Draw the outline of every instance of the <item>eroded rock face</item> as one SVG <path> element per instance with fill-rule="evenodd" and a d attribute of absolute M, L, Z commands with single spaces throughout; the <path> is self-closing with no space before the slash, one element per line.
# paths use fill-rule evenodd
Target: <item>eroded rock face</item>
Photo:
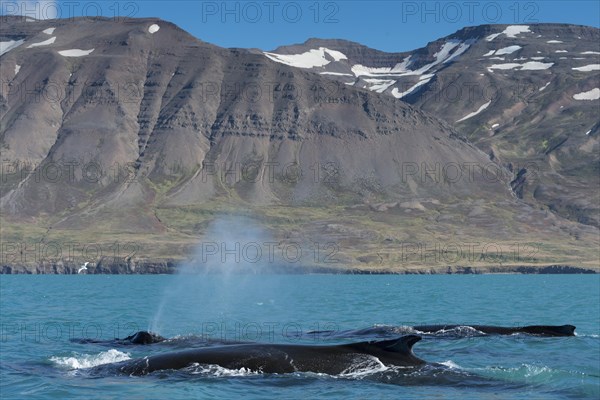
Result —
<path fill-rule="evenodd" d="M 151 19 L 43 21 L 25 23 L 21 18 L 8 18 L 0 33 L 2 40 L 21 40 L 25 42 L 3 55 L 2 79 L 11 82 L 2 92 L 1 108 L 3 159 L 21 166 L 2 183 L 2 208 L 7 214 L 28 217 L 67 210 L 73 215 L 82 211 L 139 206 L 152 203 L 160 191 L 163 204 L 190 205 L 233 193 L 252 204 L 284 204 L 323 203 L 335 193 L 360 204 L 366 197 L 401 199 L 409 196 L 433 194 L 440 199 L 471 196 L 475 193 L 500 199 L 511 198 L 504 182 L 491 182 L 480 175 L 443 185 L 441 172 L 434 183 L 419 171 L 422 165 L 472 164 L 485 165 L 488 157 L 460 138 L 449 124 L 394 98 L 332 82 L 327 78 L 280 63 L 250 51 L 220 48 L 197 40 L 170 23 Z M 152 218 L 138 218 L 135 229 L 160 230 L 160 224 Z M 52 26 L 53 44 L 29 48 L 50 35 L 42 32 Z M 63 179 L 52 181 L 45 175 L 59 164 Z M 21 172 L 37 165 L 41 180 Z M 82 223 L 76 217 L 63 219 L 62 226 L 74 226 Z M 39 88 L 39 96 L 20 90 L 27 86 Z M 161 30 L 150 33 L 147 26 L 158 24 Z M 417 172 L 406 171 L 405 166 L 417 166 Z M 64 96 L 51 97 L 51 89 Z"/>
<path fill-rule="evenodd" d="M 446 120 L 483 150 L 495 156 L 498 162 L 508 167 L 515 167 L 515 193 L 532 204 L 544 204 L 565 218 L 599 227 L 599 183 L 597 178 L 599 169 L 598 116 L 599 101 L 595 89 L 600 87 L 600 49 L 597 44 L 600 39 L 600 32 L 597 28 L 562 24 L 534 24 L 530 25 L 486 25 L 466 28 L 417 50 L 399 53 L 386 53 L 348 41 L 311 39 L 303 44 L 281 47 L 265 55 L 272 59 L 318 73 L 322 76 L 404 100 Z M 306 68 L 298 55 L 321 49 L 327 64 Z M 529 174 L 516 176 L 522 169 L 529 169 Z"/>

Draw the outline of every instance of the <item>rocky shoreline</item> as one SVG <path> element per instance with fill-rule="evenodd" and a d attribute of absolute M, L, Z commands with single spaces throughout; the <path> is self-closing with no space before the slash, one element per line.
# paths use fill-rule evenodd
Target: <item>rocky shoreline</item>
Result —
<path fill-rule="evenodd" d="M 316 273 L 327 274 L 395 275 L 402 274 L 417 274 L 422 275 L 445 274 L 580 274 L 600 274 L 600 269 L 566 265 L 516 266 L 504 266 L 498 265 L 481 267 L 461 266 L 431 267 L 413 268 L 403 270 L 387 269 L 370 269 L 350 268 L 344 269 L 319 266 L 310 266 L 306 267 L 290 266 L 269 267 L 268 269 L 240 270 L 234 272 L 241 274 L 247 273 L 252 274 L 268 273 L 273 274 L 312 274 Z M 114 274 L 137 275 L 157 274 L 194 273 L 219 273 L 219 271 L 198 269 L 180 269 L 180 260 L 135 261 L 127 260 L 114 262 L 102 260 L 95 264 L 89 264 L 83 274 Z M 9 265 L 0 266 L 0 274 L 67 275 L 77 274 L 82 264 L 69 262 Z"/>

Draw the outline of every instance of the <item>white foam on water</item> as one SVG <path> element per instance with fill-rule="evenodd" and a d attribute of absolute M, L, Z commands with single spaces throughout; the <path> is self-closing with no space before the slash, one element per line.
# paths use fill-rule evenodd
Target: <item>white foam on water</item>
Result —
<path fill-rule="evenodd" d="M 218 365 L 210 364 L 204 364 L 195 363 L 184 369 L 184 370 L 194 375 L 204 375 L 216 377 L 234 377 L 249 376 L 258 375 L 262 373 L 260 372 L 251 370 L 243 367 L 238 369 L 229 369 Z"/>
<path fill-rule="evenodd" d="M 443 362 L 440 362 L 440 364 L 445 366 L 451 369 L 461 369 L 461 367 L 456 363 L 451 360 L 447 360 Z"/>
<path fill-rule="evenodd" d="M 72 369 L 70 370 L 77 369 L 89 368 L 104 364 L 119 362 L 131 359 L 129 352 L 128 354 L 115 349 L 110 349 L 110 350 L 93 355 L 83 354 L 79 354 L 69 357 L 51 357 L 50 360 L 58 366 L 63 368 Z"/>
<path fill-rule="evenodd" d="M 367 376 L 377 373 L 383 372 L 390 369 L 386 366 L 376 357 L 368 355 L 364 355 L 357 358 L 356 363 L 352 365 L 337 376 L 342 377 L 360 379 Z"/>

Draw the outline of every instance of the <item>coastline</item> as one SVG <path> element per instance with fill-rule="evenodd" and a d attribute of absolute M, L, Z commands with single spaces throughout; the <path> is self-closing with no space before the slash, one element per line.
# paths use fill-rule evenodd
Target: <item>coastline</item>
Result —
<path fill-rule="evenodd" d="M 319 266 L 274 266 L 262 269 L 229 271 L 224 273 L 243 274 L 321 274 L 344 275 L 352 274 L 359 275 L 440 275 L 457 274 L 461 275 L 482 274 L 600 274 L 600 267 L 594 268 L 568 265 L 555 264 L 551 265 L 511 265 L 465 266 L 454 265 L 446 266 L 440 266 L 372 268 L 339 268 Z M 132 275 L 185 274 L 217 274 L 222 272 L 213 270 L 181 268 L 181 260 L 162 260 L 134 262 L 125 260 L 118 262 L 110 262 L 102 261 L 88 266 L 85 274 Z M 80 263 L 64 262 L 55 263 L 23 264 L 1 264 L 0 269 L 0 275 L 77 275 L 80 267 Z"/>

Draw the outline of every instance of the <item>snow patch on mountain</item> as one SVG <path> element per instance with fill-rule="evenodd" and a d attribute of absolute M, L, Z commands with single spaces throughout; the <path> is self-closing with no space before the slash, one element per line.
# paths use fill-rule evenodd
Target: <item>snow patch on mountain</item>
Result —
<path fill-rule="evenodd" d="M 527 25 L 513 25 L 509 26 L 503 31 L 499 33 L 489 35 L 486 38 L 487 41 L 491 41 L 503 34 L 507 36 L 509 38 L 517 38 L 517 35 L 521 33 L 532 33 Z"/>
<path fill-rule="evenodd" d="M 408 57 L 401 62 L 397 64 L 392 68 L 386 67 L 369 67 L 358 64 L 352 66 L 351 69 L 355 76 L 366 76 L 397 75 L 401 76 L 406 73 L 411 71 L 406 68 L 410 62 L 410 57 Z"/>
<path fill-rule="evenodd" d="M 15 76 L 18 74 L 21 68 L 21 66 L 17 64 L 15 66 L 14 72 Z"/>
<path fill-rule="evenodd" d="M 43 46 L 49 45 L 54 43 L 56 39 L 56 37 L 53 37 L 49 39 L 41 42 L 31 44 L 26 48 L 31 48 Z"/>
<path fill-rule="evenodd" d="M 575 100 L 596 100 L 600 99 L 600 88 L 594 88 L 589 91 L 583 92 L 576 94 L 572 95 Z"/>
<path fill-rule="evenodd" d="M 584 51 L 586 52 L 582 52 L 579 54 L 586 55 L 600 55 L 600 52 L 592 51 Z"/>
<path fill-rule="evenodd" d="M 421 80 L 407 90 L 403 92 L 400 92 L 397 88 L 393 88 L 391 92 L 392 95 L 396 98 L 402 98 L 406 96 L 414 93 L 419 90 L 422 86 L 428 83 L 429 83 L 432 78 L 427 78 L 429 79 L 425 79 Z"/>
<path fill-rule="evenodd" d="M 287 55 L 288 54 L 279 54 L 267 52 L 264 52 L 265 56 L 274 61 L 295 67 L 302 68 L 307 68 L 322 67 L 332 62 L 326 56 L 332 57 L 334 61 L 339 61 L 347 58 L 344 54 L 338 51 L 332 50 L 322 47 L 316 49 L 312 49 L 304 53 Z"/>
<path fill-rule="evenodd" d="M 42 31 L 43 33 L 48 35 L 52 35 L 54 31 L 57 28 L 52 27 L 50 28 L 48 28 Z"/>
<path fill-rule="evenodd" d="M 600 64 L 590 64 L 588 65 L 587 65 L 579 67 L 573 67 L 572 69 L 577 71 L 588 72 L 594 71 L 596 70 L 600 70 Z"/>
<path fill-rule="evenodd" d="M 345 76 L 354 77 L 354 75 L 353 74 L 345 73 L 335 72 L 323 71 L 325 72 L 320 72 L 321 75 L 328 75 L 341 76 Z"/>
<path fill-rule="evenodd" d="M 522 49 L 522 47 L 517 45 L 512 45 L 514 46 L 510 46 L 497 50 L 495 53 L 496 56 L 503 55 L 511 54 L 518 50 Z"/>
<path fill-rule="evenodd" d="M 378 93 L 382 93 L 386 90 L 391 86 L 396 83 L 396 80 L 389 80 L 381 79 L 367 78 L 369 79 L 364 79 L 364 81 L 372 85 L 367 87 L 369 90 L 374 91 Z"/>
<path fill-rule="evenodd" d="M 153 34 L 158 31 L 159 31 L 160 27 L 160 26 L 156 24 L 152 24 L 148 29 L 148 32 L 152 34 Z"/>
<path fill-rule="evenodd" d="M 0 42 L 0 56 L 17 47 L 24 43 L 24 40 L 19 40 L 13 41 L 15 40 L 12 40 L 8 41 L 4 41 Z"/>
<path fill-rule="evenodd" d="M 457 122 L 461 122 L 466 120 L 472 117 L 477 115 L 486 109 L 491 104 L 491 100 L 486 103 L 482 105 L 479 109 L 473 112 L 468 114 L 462 118 L 456 121 Z"/>
<path fill-rule="evenodd" d="M 545 43 L 552 44 L 559 44 L 563 43 L 563 41 L 555 40 L 550 40 Z"/>
<path fill-rule="evenodd" d="M 61 55 L 67 57 L 77 57 L 86 56 L 93 52 L 95 49 L 93 48 L 89 50 L 74 49 L 59 51 L 57 52 Z"/>
<path fill-rule="evenodd" d="M 544 63 L 536 61 L 531 61 L 523 64 L 515 63 L 495 64 L 488 67 L 488 71 L 493 72 L 494 69 L 502 70 L 517 69 L 522 71 L 525 70 L 542 70 L 549 69 L 555 63 Z"/>
<path fill-rule="evenodd" d="M 540 92 L 544 90 L 549 86 L 551 82 L 550 81 L 546 83 L 543 87 L 539 88 L 539 90 Z"/>

